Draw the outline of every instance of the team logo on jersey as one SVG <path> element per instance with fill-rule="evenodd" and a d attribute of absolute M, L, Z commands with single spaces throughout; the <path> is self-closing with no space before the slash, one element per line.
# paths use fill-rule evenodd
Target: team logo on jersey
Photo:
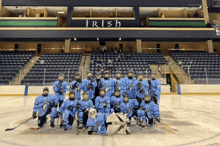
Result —
<path fill-rule="evenodd" d="M 133 91 L 133 84 L 128 84 L 129 88 L 129 91 Z"/>

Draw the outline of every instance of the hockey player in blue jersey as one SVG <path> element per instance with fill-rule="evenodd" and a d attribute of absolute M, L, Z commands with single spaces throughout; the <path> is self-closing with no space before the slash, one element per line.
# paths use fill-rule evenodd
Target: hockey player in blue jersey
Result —
<path fill-rule="evenodd" d="M 74 91 L 75 92 L 75 96 L 77 100 L 81 100 L 81 95 L 80 91 L 83 90 L 83 86 L 82 81 L 81 81 L 79 72 L 78 71 L 75 75 L 75 80 L 70 83 L 69 87 L 69 91 Z"/>
<path fill-rule="evenodd" d="M 161 90 L 161 84 L 159 80 L 157 78 L 156 80 L 156 75 L 157 74 L 153 73 L 151 75 L 150 85 L 151 83 L 151 88 L 149 94 L 150 92 L 151 98 L 154 102 L 155 103 L 159 105 Z"/>
<path fill-rule="evenodd" d="M 139 106 L 138 101 L 133 99 L 129 99 L 128 95 L 125 93 L 123 96 L 123 100 L 120 105 L 121 113 L 126 114 L 127 114 L 127 123 L 130 124 L 131 122 L 131 117 L 132 117 L 136 114 L 134 110 L 134 108 L 137 108 Z"/>
<path fill-rule="evenodd" d="M 123 100 L 123 97 L 121 93 L 120 95 L 120 91 L 117 87 L 115 90 L 115 93 L 113 95 L 110 100 L 111 104 L 111 106 L 114 110 L 115 113 L 120 113 L 120 105 Z"/>
<path fill-rule="evenodd" d="M 110 98 L 108 95 L 107 96 L 104 88 L 101 88 L 100 91 L 100 96 L 96 97 L 95 104 L 95 108 L 96 108 L 98 112 L 102 113 L 106 113 L 110 114 L 114 112 L 112 108 L 111 110 L 110 99 Z"/>
<path fill-rule="evenodd" d="M 147 93 L 149 89 L 149 85 L 147 81 L 142 79 L 144 78 L 143 77 L 142 72 L 139 72 L 138 75 L 137 79 L 138 83 L 136 85 L 135 90 L 136 94 L 136 98 L 139 104 L 141 104 L 141 103 L 144 99 L 145 92 L 146 93 Z"/>
<path fill-rule="evenodd" d="M 131 70 L 129 71 L 128 72 L 128 78 L 127 76 L 124 80 L 126 89 L 126 93 L 127 93 L 130 99 L 134 99 L 136 95 L 135 90 L 136 85 L 138 82 L 133 76 L 133 71 Z"/>
<path fill-rule="evenodd" d="M 77 94 L 73 91 L 70 91 L 69 94 L 69 99 L 66 99 L 63 103 L 59 110 L 59 112 L 57 112 L 58 116 L 57 117 L 63 113 L 64 111 L 64 120 L 62 125 L 64 130 L 64 131 L 68 131 L 68 129 L 72 129 L 72 125 L 75 118 L 75 113 L 79 112 L 78 111 L 79 106 L 80 108 L 79 101 L 76 99 L 75 94 Z"/>
<path fill-rule="evenodd" d="M 56 107 L 58 103 L 58 98 L 50 94 L 49 95 L 49 90 L 46 86 L 43 90 L 43 94 L 37 97 L 35 100 L 33 111 L 32 118 L 34 119 L 36 118 L 36 114 L 44 110 L 45 110 L 44 112 L 39 115 L 38 116 L 38 125 L 40 129 L 44 124 L 45 124 L 47 120 L 46 121 L 46 117 L 49 113 L 51 117 L 51 121 L 50 125 L 53 129 L 55 127 L 54 122 L 56 115 Z"/>
<path fill-rule="evenodd" d="M 116 71 L 116 79 L 115 84 L 116 82 L 116 87 L 114 87 L 120 90 L 120 94 L 122 95 L 125 91 L 126 93 L 126 88 L 125 83 L 123 78 L 121 78 L 121 71 Z"/>
<path fill-rule="evenodd" d="M 109 71 L 105 71 L 104 74 L 104 80 L 103 78 L 101 79 L 99 87 L 104 88 L 105 89 L 106 95 L 107 96 L 111 97 L 111 96 L 114 92 L 115 87 L 116 85 L 114 80 L 109 78 Z"/>
<path fill-rule="evenodd" d="M 80 129 L 86 126 L 86 124 L 88 117 L 88 113 L 91 108 L 93 108 L 93 104 L 92 100 L 89 99 L 89 97 L 88 92 L 84 92 L 83 95 L 83 99 L 79 101 L 80 107 L 78 115 L 79 123 L 79 124 L 78 128 Z"/>
<path fill-rule="evenodd" d="M 83 87 L 84 85 L 83 89 L 85 93 L 86 92 L 88 91 L 89 96 L 89 100 L 90 98 L 92 101 L 96 99 L 94 99 L 95 95 L 94 97 L 95 91 L 95 89 L 97 85 L 96 78 L 94 78 L 91 71 L 88 71 L 87 74 L 87 78 L 83 80 Z"/>
<path fill-rule="evenodd" d="M 53 85 L 53 89 L 55 93 L 55 97 L 59 99 L 59 107 L 62 105 L 63 101 L 65 98 L 65 94 L 67 90 L 68 86 L 68 84 L 65 80 L 64 82 L 64 74 L 62 73 L 61 72 L 58 76 L 58 81 L 55 81 Z"/>
<path fill-rule="evenodd" d="M 95 109 L 90 109 L 89 114 L 89 118 L 86 124 L 88 133 L 90 135 L 94 133 L 92 132 L 96 132 L 100 134 L 106 134 L 107 132 L 106 125 L 106 121 L 107 115 L 102 113 L 97 113 Z"/>
<path fill-rule="evenodd" d="M 156 120 L 156 121 L 160 122 L 160 117 L 159 108 L 157 104 L 156 104 L 152 101 L 151 100 L 150 95 L 147 93 L 146 92 L 144 99 L 144 101 L 142 101 L 140 106 L 140 110 L 138 110 L 137 124 L 143 126 L 141 127 L 145 127 L 147 123 L 148 123 L 150 127 L 153 127 L 154 125 L 154 116 Z M 142 118 L 142 124 L 140 120 L 140 119 Z"/>

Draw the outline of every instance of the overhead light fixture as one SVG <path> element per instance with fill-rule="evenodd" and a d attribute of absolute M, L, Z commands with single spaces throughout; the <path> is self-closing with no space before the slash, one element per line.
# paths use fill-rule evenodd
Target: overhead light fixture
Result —
<path fill-rule="evenodd" d="M 77 41 L 77 38 L 74 38 L 75 41 Z"/>
<path fill-rule="evenodd" d="M 121 41 L 121 38 L 119 38 L 119 41 Z"/>
<path fill-rule="evenodd" d="M 59 14 L 64 14 L 66 12 L 62 11 L 60 12 L 56 12 Z"/>
<path fill-rule="evenodd" d="M 97 41 L 99 41 L 99 38 L 97 38 Z"/>

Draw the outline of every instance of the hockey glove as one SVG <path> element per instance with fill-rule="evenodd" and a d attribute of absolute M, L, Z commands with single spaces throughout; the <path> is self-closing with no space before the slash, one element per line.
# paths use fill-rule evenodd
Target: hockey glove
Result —
<path fill-rule="evenodd" d="M 63 94 L 63 90 L 61 89 L 60 88 L 58 92 L 60 93 L 58 94 Z"/>
<path fill-rule="evenodd" d="M 160 117 L 156 117 L 156 121 L 160 122 L 161 121 Z"/>
<path fill-rule="evenodd" d="M 71 105 L 70 105 L 66 108 L 71 111 L 73 110 L 73 106 Z"/>
<path fill-rule="evenodd" d="M 36 112 L 34 112 L 32 113 L 32 117 L 34 120 L 37 116 L 36 117 Z"/>

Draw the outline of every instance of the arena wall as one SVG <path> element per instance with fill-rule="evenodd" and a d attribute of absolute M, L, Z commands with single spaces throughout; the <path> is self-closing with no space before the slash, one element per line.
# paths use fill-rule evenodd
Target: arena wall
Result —
<path fill-rule="evenodd" d="M 19 85 L 15 86 L 0 86 L 0 96 L 23 96 L 25 93 L 25 85 Z M 27 95 L 37 95 L 41 94 L 44 87 L 47 87 L 45 86 L 28 86 Z M 170 93 L 170 85 L 161 85 L 161 93 Z M 53 86 L 46 86 L 49 88 L 49 92 L 50 94 L 54 94 L 53 90 Z"/>
<path fill-rule="evenodd" d="M 204 84 L 181 84 L 179 89 L 181 94 L 190 94 L 188 93 L 192 94 L 201 93 L 206 93 L 211 94 L 220 93 L 220 85 L 218 84 L 206 84 L 208 85 Z"/>

